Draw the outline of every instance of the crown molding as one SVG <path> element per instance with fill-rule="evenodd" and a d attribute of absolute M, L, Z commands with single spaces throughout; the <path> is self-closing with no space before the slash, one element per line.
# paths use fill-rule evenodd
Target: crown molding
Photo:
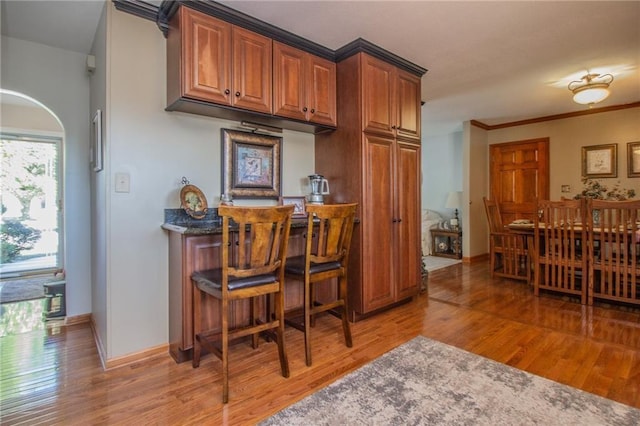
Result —
<path fill-rule="evenodd" d="M 598 108 L 593 108 L 586 110 L 560 114 L 546 116 L 535 118 L 511 122 L 507 122 L 494 125 L 489 125 L 476 120 L 470 120 L 470 124 L 476 127 L 486 130 L 492 130 L 538 123 L 581 116 L 601 113 L 631 108 L 640 107 L 640 101 L 627 104 L 617 105 Z"/>
<path fill-rule="evenodd" d="M 263 21 L 211 0 L 163 0 L 159 7 L 142 0 L 112 0 L 117 9 L 154 22 L 166 38 L 168 34 L 170 21 L 181 6 L 185 6 L 270 38 L 276 41 L 290 45 L 319 57 L 337 62 L 356 53 L 363 52 L 392 64 L 419 77 L 425 74 L 427 70 L 388 51 L 366 40 L 359 38 L 335 51 Z"/>

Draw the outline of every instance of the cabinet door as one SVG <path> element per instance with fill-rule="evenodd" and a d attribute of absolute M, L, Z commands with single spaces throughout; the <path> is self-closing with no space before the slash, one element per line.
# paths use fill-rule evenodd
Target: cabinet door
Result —
<path fill-rule="evenodd" d="M 420 119 L 421 99 L 421 81 L 419 77 L 403 71 L 398 70 L 397 87 L 397 108 L 396 131 L 397 136 L 402 137 L 411 138 L 419 141 L 421 136 L 421 123 Z"/>
<path fill-rule="evenodd" d="M 337 126 L 336 93 L 336 63 L 307 53 L 307 79 L 306 87 L 307 99 L 305 108 L 310 121 L 320 124 L 325 124 L 333 126 Z"/>
<path fill-rule="evenodd" d="M 181 14 L 181 29 L 183 33 L 184 45 L 182 50 L 183 76 L 182 80 L 183 84 L 182 92 L 188 97 L 222 104 L 231 105 L 231 63 L 230 59 L 231 39 L 231 25 L 208 15 L 183 7 L 179 9 Z"/>
<path fill-rule="evenodd" d="M 273 55 L 274 59 L 273 84 L 274 90 L 273 94 L 274 106 L 274 114 L 285 117 L 301 120 L 307 120 L 306 93 L 305 89 L 306 79 L 306 75 L 304 71 L 305 65 L 306 54 L 298 49 L 273 41 L 273 47 L 274 51 Z"/>
<path fill-rule="evenodd" d="M 418 293 L 421 279 L 421 237 L 420 214 L 421 209 L 420 192 L 420 167 L 421 157 L 419 145 L 409 144 L 398 142 L 396 146 L 396 195 L 397 205 L 394 241 L 396 270 L 396 296 L 397 300 L 405 299 Z"/>
<path fill-rule="evenodd" d="M 363 193 L 362 218 L 362 286 L 363 298 L 362 302 L 364 313 L 383 307 L 395 301 L 395 292 L 393 254 L 394 250 L 392 246 L 393 238 L 394 203 L 393 196 L 394 191 L 393 174 L 393 140 L 376 136 L 365 134 L 364 161 L 364 170 L 366 186 Z"/>
<path fill-rule="evenodd" d="M 365 54 L 361 54 L 363 77 L 362 83 L 363 125 L 363 130 L 373 132 L 394 136 L 395 114 L 395 82 L 396 69 L 394 66 Z"/>
<path fill-rule="evenodd" d="M 272 40 L 268 38 L 244 29 L 234 26 L 232 38 L 233 42 L 233 106 L 270 114 L 272 110 Z"/>
<path fill-rule="evenodd" d="M 191 279 L 191 274 L 196 271 L 200 271 L 220 267 L 222 243 L 222 239 L 221 235 L 206 235 L 202 236 L 189 236 L 185 237 L 185 244 L 183 262 L 185 262 L 183 269 L 183 288 L 184 292 L 182 296 L 183 310 L 182 320 L 183 330 L 183 346 L 179 349 L 186 350 L 192 348 L 193 344 L 193 312 L 192 308 L 193 298 L 193 285 Z M 209 329 L 213 328 L 218 329 L 220 326 L 220 320 L 217 313 L 219 310 L 219 304 L 218 300 L 211 297 L 204 297 L 201 305 L 202 313 L 202 329 Z"/>

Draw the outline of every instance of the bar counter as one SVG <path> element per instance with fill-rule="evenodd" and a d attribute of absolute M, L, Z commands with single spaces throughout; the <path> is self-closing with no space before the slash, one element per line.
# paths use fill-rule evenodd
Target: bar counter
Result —
<path fill-rule="evenodd" d="M 216 218 L 197 221 L 189 218 L 182 217 L 163 224 L 162 229 L 166 230 L 169 238 L 169 281 L 168 285 L 169 295 L 169 352 L 176 362 L 183 362 L 191 359 L 193 342 L 193 285 L 191 281 L 191 274 L 196 271 L 219 267 L 221 257 L 222 231 L 221 221 Z M 307 222 L 305 218 L 292 220 L 287 257 L 304 254 Z M 208 296 L 203 298 L 201 309 L 203 329 L 216 329 L 220 327 L 219 300 Z M 285 310 L 289 312 L 303 307 L 303 287 L 300 281 L 287 280 L 285 284 Z M 234 302 L 235 315 L 231 326 L 238 326 L 248 321 L 248 301 Z M 336 287 L 330 283 L 322 288 L 321 298 L 330 300 L 338 295 Z M 259 301 L 259 311 L 264 314 L 264 301 Z M 165 213 L 165 219 L 169 219 Z"/>

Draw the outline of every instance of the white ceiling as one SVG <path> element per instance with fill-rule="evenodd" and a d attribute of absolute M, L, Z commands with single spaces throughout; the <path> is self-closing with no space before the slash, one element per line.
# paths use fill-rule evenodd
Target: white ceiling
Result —
<path fill-rule="evenodd" d="M 566 84 L 578 79 L 588 71 L 613 74 L 615 79 L 611 86 L 611 96 L 597 106 L 619 105 L 640 101 L 640 1 L 581 1 L 553 2 L 537 1 L 485 2 L 388 0 L 384 1 L 234 1 L 219 2 L 332 49 L 337 49 L 359 37 L 363 38 L 429 70 L 423 78 L 422 98 L 426 103 L 423 109 L 423 131 L 427 136 L 461 130 L 463 121 L 474 119 L 489 125 L 587 109 L 573 101 Z M 84 53 L 89 51 L 102 5 L 102 1 L 50 1 L 2 0 L 1 15 L 2 34 Z"/>

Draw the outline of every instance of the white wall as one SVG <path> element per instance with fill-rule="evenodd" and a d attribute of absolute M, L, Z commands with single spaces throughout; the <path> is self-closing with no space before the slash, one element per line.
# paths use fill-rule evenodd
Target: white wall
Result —
<path fill-rule="evenodd" d="M 99 350 L 103 361 L 107 358 L 106 350 L 109 346 L 108 328 L 109 312 L 109 289 L 107 285 L 107 253 L 106 249 L 107 233 L 106 222 L 107 204 L 106 179 L 108 175 L 108 155 L 104 152 L 104 170 L 98 172 L 90 171 L 91 195 L 91 214 L 92 256 L 91 260 L 92 272 L 92 318 L 96 332 L 98 336 Z M 103 141 L 106 142 L 108 117 L 107 105 L 107 39 L 106 35 L 107 27 L 107 19 L 111 9 L 104 6 L 92 47 L 92 53 L 95 57 L 96 66 L 91 78 L 90 117 L 94 117 L 100 109 L 103 122 L 102 131 Z M 104 145 L 108 150 L 108 143 Z"/>
<path fill-rule="evenodd" d="M 453 217 L 454 212 L 450 209 L 445 208 L 448 193 L 454 191 L 461 191 L 463 179 L 462 142 L 463 132 L 456 132 L 450 134 L 431 137 L 422 141 L 422 208 L 438 211 L 445 217 Z"/>
<path fill-rule="evenodd" d="M 51 110 L 62 122 L 65 134 L 63 144 L 65 237 L 65 263 L 67 287 L 67 315 L 74 316 L 91 312 L 90 236 L 89 169 L 89 79 L 85 71 L 85 55 L 50 47 L 35 43 L 1 36 L 1 55 L 0 86 L 4 89 L 22 93 L 39 101 Z"/>
<path fill-rule="evenodd" d="M 165 40 L 155 23 L 116 10 L 111 3 L 107 22 L 107 39 L 105 139 L 105 174 L 107 240 L 99 243 L 106 246 L 106 267 L 107 291 L 99 296 L 109 300 L 97 302 L 107 306 L 106 358 L 110 359 L 168 343 L 168 244 L 166 232 L 161 229 L 164 208 L 179 208 L 180 178 L 184 176 L 203 190 L 210 206 L 216 206 L 221 189 L 221 128 L 238 128 L 238 123 L 182 113 L 166 112 Z M 282 191 L 284 195 L 304 195 L 300 182 L 314 171 L 314 136 L 304 133 L 283 131 Z M 115 173 L 130 174 L 131 193 L 114 193 L 113 186 Z M 259 201 L 251 204 L 274 204 L 273 200 Z"/>

